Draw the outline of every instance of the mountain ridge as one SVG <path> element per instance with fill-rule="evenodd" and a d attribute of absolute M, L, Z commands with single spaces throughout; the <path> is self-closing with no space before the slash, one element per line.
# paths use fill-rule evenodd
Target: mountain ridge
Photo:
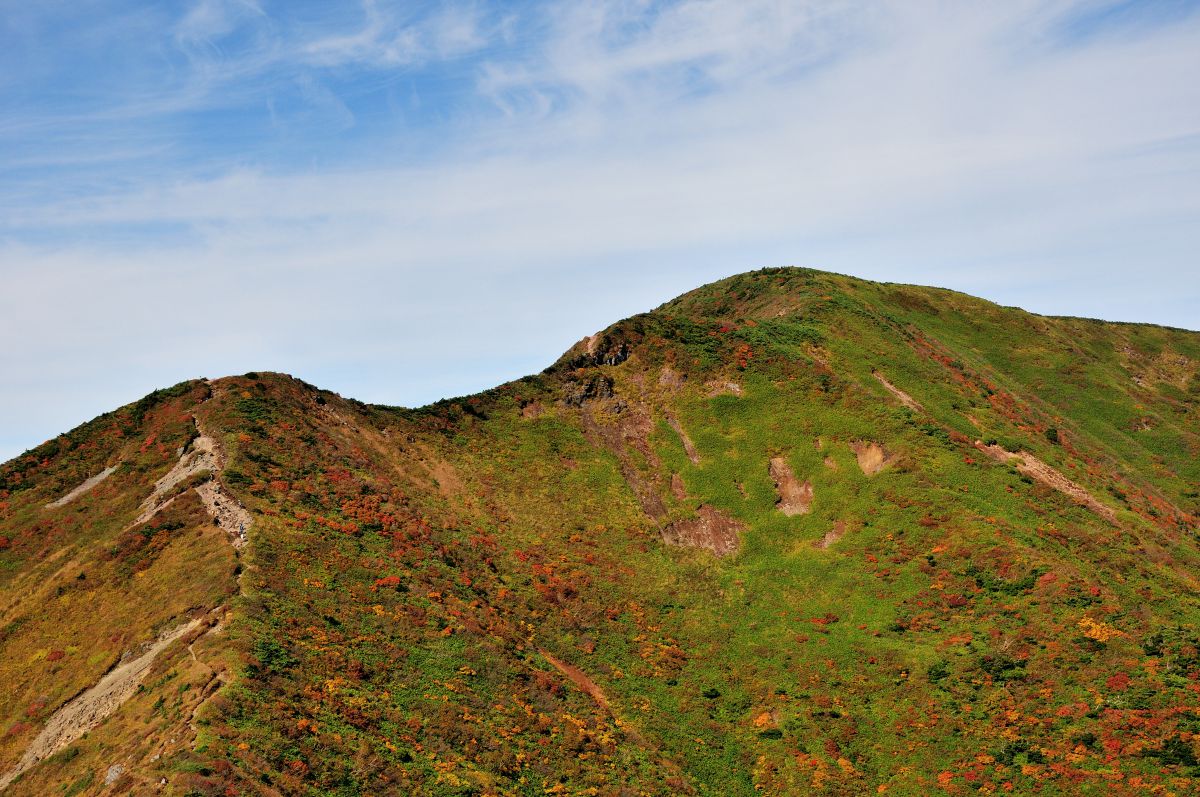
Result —
<path fill-rule="evenodd" d="M 860 280 L 806 269 L 764 269 L 709 284 L 582 339 L 545 370 L 480 393 L 409 409 L 362 403 L 272 372 L 184 382 L 97 418 L 0 466 L 0 673 L 13 687 L 0 706 L 0 770 L 11 766 L 70 699 L 165 630 L 198 623 L 151 664 L 136 692 L 82 738 L 19 774 L 11 792 L 281 793 L 546 794 L 954 793 L 968 790 L 1116 794 L 1193 787 L 1200 720 L 1197 516 L 1200 512 L 1200 333 L 1038 316 L 951 291 Z M 105 471 L 89 489 L 48 508 Z"/>

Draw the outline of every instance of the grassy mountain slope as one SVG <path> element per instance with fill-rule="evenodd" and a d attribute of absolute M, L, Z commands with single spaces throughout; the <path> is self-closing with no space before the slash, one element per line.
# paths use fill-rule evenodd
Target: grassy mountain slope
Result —
<path fill-rule="evenodd" d="M 1004 791 L 1026 794 L 1192 793 L 1200 781 L 1200 610 L 1196 575 L 1200 570 L 1200 334 L 1151 326 L 1041 317 L 948 291 L 874 283 L 801 269 L 770 269 L 711 284 L 582 342 L 546 371 L 479 395 L 412 410 L 363 405 L 274 373 L 183 384 L 100 418 L 3 466 L 0 483 L 0 669 L 14 686 L 0 701 L 0 770 L 12 767 L 57 708 L 161 631 L 197 617 L 202 622 L 162 652 L 132 698 L 88 734 L 17 777 L 11 794 L 103 793 L 110 789 L 181 794 L 923 794 Z M 139 508 L 202 431 L 221 456 L 171 490 L 180 496 L 147 522 L 135 524 Z M 242 549 L 234 528 L 214 526 L 199 496 L 218 485 L 254 519 Z M 114 464 L 112 475 L 60 508 L 45 506 Z"/>

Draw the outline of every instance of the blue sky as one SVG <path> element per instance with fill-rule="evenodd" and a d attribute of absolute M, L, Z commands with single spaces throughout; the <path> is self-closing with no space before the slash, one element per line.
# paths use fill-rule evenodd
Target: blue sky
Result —
<path fill-rule="evenodd" d="M 0 460 L 153 389 L 195 376 L 278 369 L 360 399 L 410 405 L 470 392 L 540 369 L 583 335 L 707 281 L 765 265 L 805 265 L 879 279 L 946 286 L 1038 311 L 1200 328 L 1200 5 L 1176 0 L 1007 0 L 1003 3 L 824 0 L 596 0 L 592 2 L 119 2 L 115 0 L 0 0 L 0 340 Z"/>

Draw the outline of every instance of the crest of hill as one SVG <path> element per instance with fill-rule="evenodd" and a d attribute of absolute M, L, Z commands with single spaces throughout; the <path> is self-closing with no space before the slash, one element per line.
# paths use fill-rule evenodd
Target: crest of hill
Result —
<path fill-rule="evenodd" d="M 180 383 L 96 419 L 0 466 L 0 769 L 10 793 L 345 794 L 925 794 L 972 790 L 1026 794 L 1191 792 L 1200 778 L 1200 581 L 1200 334 L 1157 327 L 1043 317 L 943 290 L 871 282 L 803 269 L 765 269 L 705 286 L 581 341 L 545 371 L 472 395 L 409 410 L 354 402 L 285 375 L 265 372 Z M 108 672 L 123 674 L 119 690 L 105 687 Z"/>

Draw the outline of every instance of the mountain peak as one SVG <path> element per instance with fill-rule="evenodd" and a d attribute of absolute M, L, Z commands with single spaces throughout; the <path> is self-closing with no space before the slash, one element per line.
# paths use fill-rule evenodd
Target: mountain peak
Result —
<path fill-rule="evenodd" d="M 1 698 L 0 770 L 11 794 L 96 793 L 108 788 L 176 793 L 638 793 L 659 794 L 929 793 L 955 787 L 1053 794 L 1125 784 L 1183 792 L 1194 777 L 1200 607 L 1195 599 L 1200 505 L 1200 333 L 1039 316 L 938 289 L 869 282 L 806 269 L 762 269 L 705 286 L 584 339 L 543 373 L 415 410 L 363 404 L 274 372 L 184 382 L 104 415 L 0 467 L 0 675 L 11 686 Z"/>

